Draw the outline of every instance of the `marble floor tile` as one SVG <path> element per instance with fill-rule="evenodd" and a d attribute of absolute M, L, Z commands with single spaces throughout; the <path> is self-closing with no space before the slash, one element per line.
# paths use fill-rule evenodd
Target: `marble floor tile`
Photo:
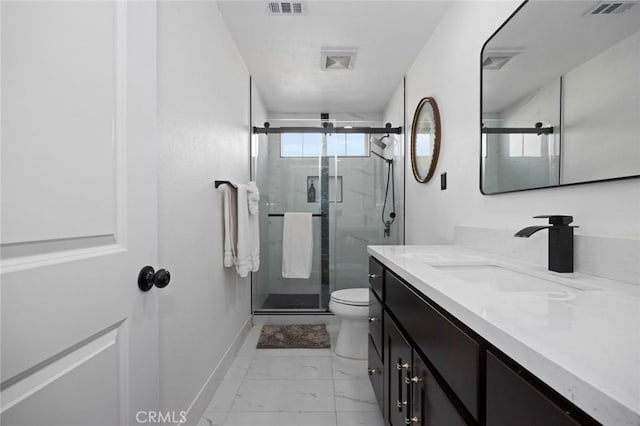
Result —
<path fill-rule="evenodd" d="M 333 380 L 255 380 L 245 379 L 238 390 L 230 411 L 293 411 L 312 412 L 335 411 L 336 407 L 334 397 Z"/>
<path fill-rule="evenodd" d="M 379 410 L 376 398 L 370 383 L 368 379 L 353 379 L 351 380 L 334 380 L 336 408 L 337 411 L 370 411 Z"/>
<path fill-rule="evenodd" d="M 242 382 L 239 380 L 223 380 L 217 390 L 214 396 L 206 409 L 208 411 L 228 411 L 231 407 Z"/>
<path fill-rule="evenodd" d="M 343 412 L 337 412 L 337 426 L 384 426 L 384 423 L 381 412 L 379 411 Z"/>
<path fill-rule="evenodd" d="M 201 419 L 196 426 L 223 426 L 227 417 L 227 411 L 205 411 Z"/>
<path fill-rule="evenodd" d="M 383 422 L 368 376 L 366 361 L 349 360 L 335 356 L 330 349 L 255 349 L 262 328 L 258 324 L 250 331 L 237 356 L 232 363 L 218 389 L 197 426 L 287 426 L 291 425 L 314 426 L 382 426 Z M 331 340 L 335 342 L 339 325 L 331 325 L 329 329 Z"/>
<path fill-rule="evenodd" d="M 237 355 L 239 357 L 245 357 L 249 356 L 249 357 L 254 355 L 256 351 L 256 347 L 261 331 L 261 326 L 254 326 L 250 331 L 247 336 L 244 342 Z"/>
<path fill-rule="evenodd" d="M 366 360 L 353 360 L 340 357 L 334 355 L 332 359 L 333 378 L 337 380 L 344 379 L 368 379 L 368 364 Z"/>
<path fill-rule="evenodd" d="M 335 412 L 230 412 L 223 426 L 299 426 L 303 425 L 310 426 L 336 426 L 336 416 Z"/>
<path fill-rule="evenodd" d="M 333 379 L 331 357 L 314 357 L 308 356 L 300 357 L 287 356 L 283 357 L 255 357 L 247 371 L 246 379 Z"/>
<path fill-rule="evenodd" d="M 233 362 L 229 368 L 224 378 L 224 380 L 230 381 L 231 380 L 241 381 L 244 377 L 254 357 L 237 357 Z"/>

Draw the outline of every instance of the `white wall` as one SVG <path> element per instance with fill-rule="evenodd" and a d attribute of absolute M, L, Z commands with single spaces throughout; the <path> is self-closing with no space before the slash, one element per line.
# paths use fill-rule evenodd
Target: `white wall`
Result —
<path fill-rule="evenodd" d="M 249 75 L 221 19 L 215 2 L 158 2 L 158 76 L 159 98 L 159 266 L 169 269 L 172 274 L 171 284 L 163 290 L 156 290 L 160 296 L 160 339 L 161 405 L 164 410 L 185 410 L 195 403 L 191 415 L 198 417 L 211 395 L 212 382 L 219 378 L 213 373 L 236 337 L 250 321 L 250 279 L 240 279 L 232 269 L 224 269 L 222 263 L 222 219 L 218 193 L 212 183 L 217 179 L 249 181 Z"/>
<path fill-rule="evenodd" d="M 411 118 L 418 101 L 423 96 L 433 96 L 439 104 L 443 128 L 441 153 L 435 179 L 427 184 L 420 184 L 415 181 L 408 165 L 406 197 L 407 244 L 449 243 L 453 241 L 454 225 L 460 225 L 517 230 L 524 226 L 537 223 L 531 216 L 538 214 L 566 214 L 575 216 L 576 234 L 618 236 L 640 238 L 640 180 L 619 181 L 488 196 L 483 196 L 479 190 L 480 113 L 479 102 L 480 51 L 483 43 L 515 9 L 519 2 L 460 2 L 452 5 L 407 74 L 407 117 Z M 448 190 L 439 191 L 439 173 L 448 172 Z"/>

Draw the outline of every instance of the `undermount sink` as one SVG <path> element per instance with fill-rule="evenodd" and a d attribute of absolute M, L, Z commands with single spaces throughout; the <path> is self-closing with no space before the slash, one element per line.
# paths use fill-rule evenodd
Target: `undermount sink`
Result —
<path fill-rule="evenodd" d="M 482 262 L 486 263 L 488 261 L 485 257 L 477 255 L 461 254 L 456 253 L 455 255 L 440 254 L 432 253 L 405 253 L 398 256 L 400 257 L 420 260 L 429 263 L 447 263 L 458 264 L 463 263 L 467 264 L 472 263 Z"/>
<path fill-rule="evenodd" d="M 571 290 L 584 291 L 596 291 L 601 289 L 590 286 L 569 278 L 559 278 L 553 277 L 543 278 L 532 274 L 521 272 L 506 267 L 491 264 L 493 265 L 442 265 L 433 267 L 452 276 L 467 283 L 482 285 L 490 285 L 493 287 L 505 292 L 543 292 L 552 297 L 554 295 L 561 299 L 563 295 L 570 296 L 567 292 Z"/>

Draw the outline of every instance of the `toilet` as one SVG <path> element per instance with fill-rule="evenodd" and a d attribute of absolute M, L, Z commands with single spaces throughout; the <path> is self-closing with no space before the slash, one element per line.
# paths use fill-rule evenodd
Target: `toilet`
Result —
<path fill-rule="evenodd" d="M 369 313 L 369 288 L 351 288 L 332 292 L 330 297 L 329 310 L 342 319 L 337 340 L 335 347 L 335 352 L 337 356 L 353 359 L 367 359 L 368 353 L 367 337 L 368 333 L 368 324 L 367 320 Z"/>

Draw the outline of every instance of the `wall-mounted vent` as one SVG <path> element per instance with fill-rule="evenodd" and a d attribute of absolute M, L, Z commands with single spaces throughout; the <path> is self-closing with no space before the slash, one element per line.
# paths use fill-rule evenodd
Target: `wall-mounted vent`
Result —
<path fill-rule="evenodd" d="M 353 68 L 358 49 L 352 48 L 324 48 L 321 52 L 321 69 L 326 70 L 349 70 Z"/>
<path fill-rule="evenodd" d="M 586 16 L 599 15 L 618 15 L 623 14 L 630 10 L 637 2 L 631 1 L 601 1 L 594 6 L 585 13 Z"/>
<path fill-rule="evenodd" d="M 483 55 L 482 67 L 486 70 L 498 70 L 505 66 L 509 61 L 522 52 L 521 50 L 512 50 L 506 51 L 485 51 Z"/>
<path fill-rule="evenodd" d="M 276 15 L 303 15 L 305 10 L 304 3 L 305 2 L 297 1 L 295 2 L 267 2 L 267 10 L 269 14 Z"/>

